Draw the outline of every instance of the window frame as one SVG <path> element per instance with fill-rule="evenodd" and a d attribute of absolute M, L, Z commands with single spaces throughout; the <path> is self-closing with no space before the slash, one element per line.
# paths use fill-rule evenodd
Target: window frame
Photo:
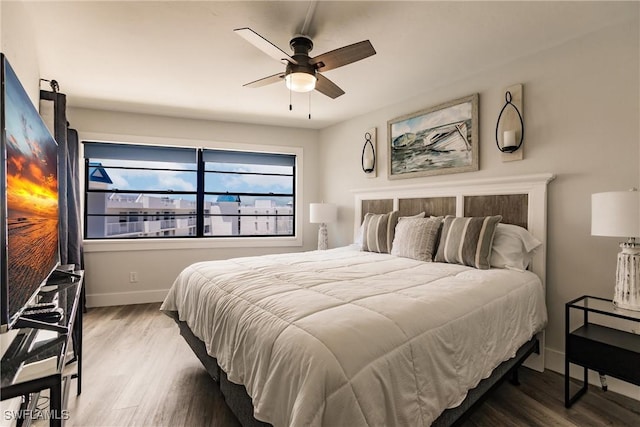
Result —
<path fill-rule="evenodd" d="M 145 250 L 231 248 L 299 247 L 303 245 L 303 177 L 304 151 L 302 146 L 270 145 L 263 145 L 240 143 L 218 142 L 199 140 L 189 140 L 170 138 L 128 136 L 93 133 L 80 133 L 79 138 L 80 143 L 79 166 L 82 198 L 81 209 L 82 213 L 81 222 L 84 237 L 84 224 L 86 220 L 84 200 L 86 193 L 85 183 L 84 152 L 84 141 L 125 144 L 172 147 L 181 148 L 197 148 L 279 154 L 286 154 L 295 156 L 295 161 L 293 181 L 294 188 L 293 193 L 294 203 L 293 210 L 294 220 L 293 235 L 247 236 L 212 236 L 194 237 L 190 236 L 165 238 L 161 237 L 137 238 L 92 238 L 83 240 L 85 252 L 99 252 Z"/>

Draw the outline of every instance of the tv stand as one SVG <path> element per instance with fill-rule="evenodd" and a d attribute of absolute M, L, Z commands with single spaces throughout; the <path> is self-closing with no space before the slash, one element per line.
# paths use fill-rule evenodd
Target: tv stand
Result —
<path fill-rule="evenodd" d="M 37 329 L 46 330 L 57 332 L 64 334 L 68 334 L 68 327 L 55 322 L 48 322 L 45 320 L 41 320 L 36 318 L 20 317 L 16 322 L 14 327 L 22 329 L 25 328 Z"/>
<path fill-rule="evenodd" d="M 59 282 L 64 282 L 71 278 L 80 279 L 81 275 L 74 271 L 71 271 L 61 268 L 54 270 L 49 277 L 47 285 L 53 284 L 57 284 Z"/>
<path fill-rule="evenodd" d="M 23 310 L 23 316 L 19 318 L 14 327 L 19 328 L 16 335 L 7 349 L 0 363 L 1 379 L 0 396 L 4 400 L 22 396 L 23 402 L 21 409 L 14 415 L 23 417 L 17 420 L 23 427 L 27 427 L 34 419 L 27 418 L 39 416 L 49 420 L 49 425 L 55 427 L 62 426 L 64 420 L 69 419 L 69 414 L 65 409 L 71 379 L 77 378 L 77 394 L 81 394 L 82 354 L 82 314 L 81 299 L 84 275 L 84 271 L 71 271 L 51 278 L 38 294 L 35 308 Z M 34 410 L 40 391 L 49 389 L 49 409 L 38 412 Z M 58 320 L 53 319 L 52 312 L 58 313 Z M 48 317 L 39 312 L 49 313 Z"/>

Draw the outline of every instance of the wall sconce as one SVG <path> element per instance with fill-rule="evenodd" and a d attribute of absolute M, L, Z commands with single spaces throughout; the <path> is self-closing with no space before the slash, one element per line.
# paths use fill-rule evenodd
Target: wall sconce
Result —
<path fill-rule="evenodd" d="M 496 123 L 496 133 L 495 135 L 497 148 L 503 153 L 503 161 L 518 160 L 522 160 L 523 157 L 521 148 L 523 143 L 524 133 L 524 121 L 521 113 L 522 107 L 522 85 L 515 85 L 505 90 L 505 103 L 501 110 Z M 499 140 L 502 135 L 502 142 Z"/>
<path fill-rule="evenodd" d="M 365 141 L 362 149 L 361 160 L 361 166 L 364 173 L 369 177 L 376 177 L 376 166 L 377 162 L 376 153 L 376 128 L 373 128 L 364 133 L 364 137 Z"/>

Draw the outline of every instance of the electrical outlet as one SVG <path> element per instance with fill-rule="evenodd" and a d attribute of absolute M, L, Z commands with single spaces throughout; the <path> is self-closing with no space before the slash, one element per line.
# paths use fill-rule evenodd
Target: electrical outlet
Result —
<path fill-rule="evenodd" d="M 137 283 L 138 281 L 138 273 L 134 271 L 132 271 L 131 273 L 130 271 L 129 282 L 132 283 Z"/>

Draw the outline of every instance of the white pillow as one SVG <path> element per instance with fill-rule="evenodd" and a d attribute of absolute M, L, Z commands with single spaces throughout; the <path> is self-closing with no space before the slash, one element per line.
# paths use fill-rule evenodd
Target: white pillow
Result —
<path fill-rule="evenodd" d="M 515 225 L 501 223 L 497 225 L 494 237 L 490 259 L 490 263 L 491 267 L 500 268 L 512 267 L 517 269 L 526 270 L 534 254 L 536 248 L 543 244 L 537 239 L 527 230 Z"/>

